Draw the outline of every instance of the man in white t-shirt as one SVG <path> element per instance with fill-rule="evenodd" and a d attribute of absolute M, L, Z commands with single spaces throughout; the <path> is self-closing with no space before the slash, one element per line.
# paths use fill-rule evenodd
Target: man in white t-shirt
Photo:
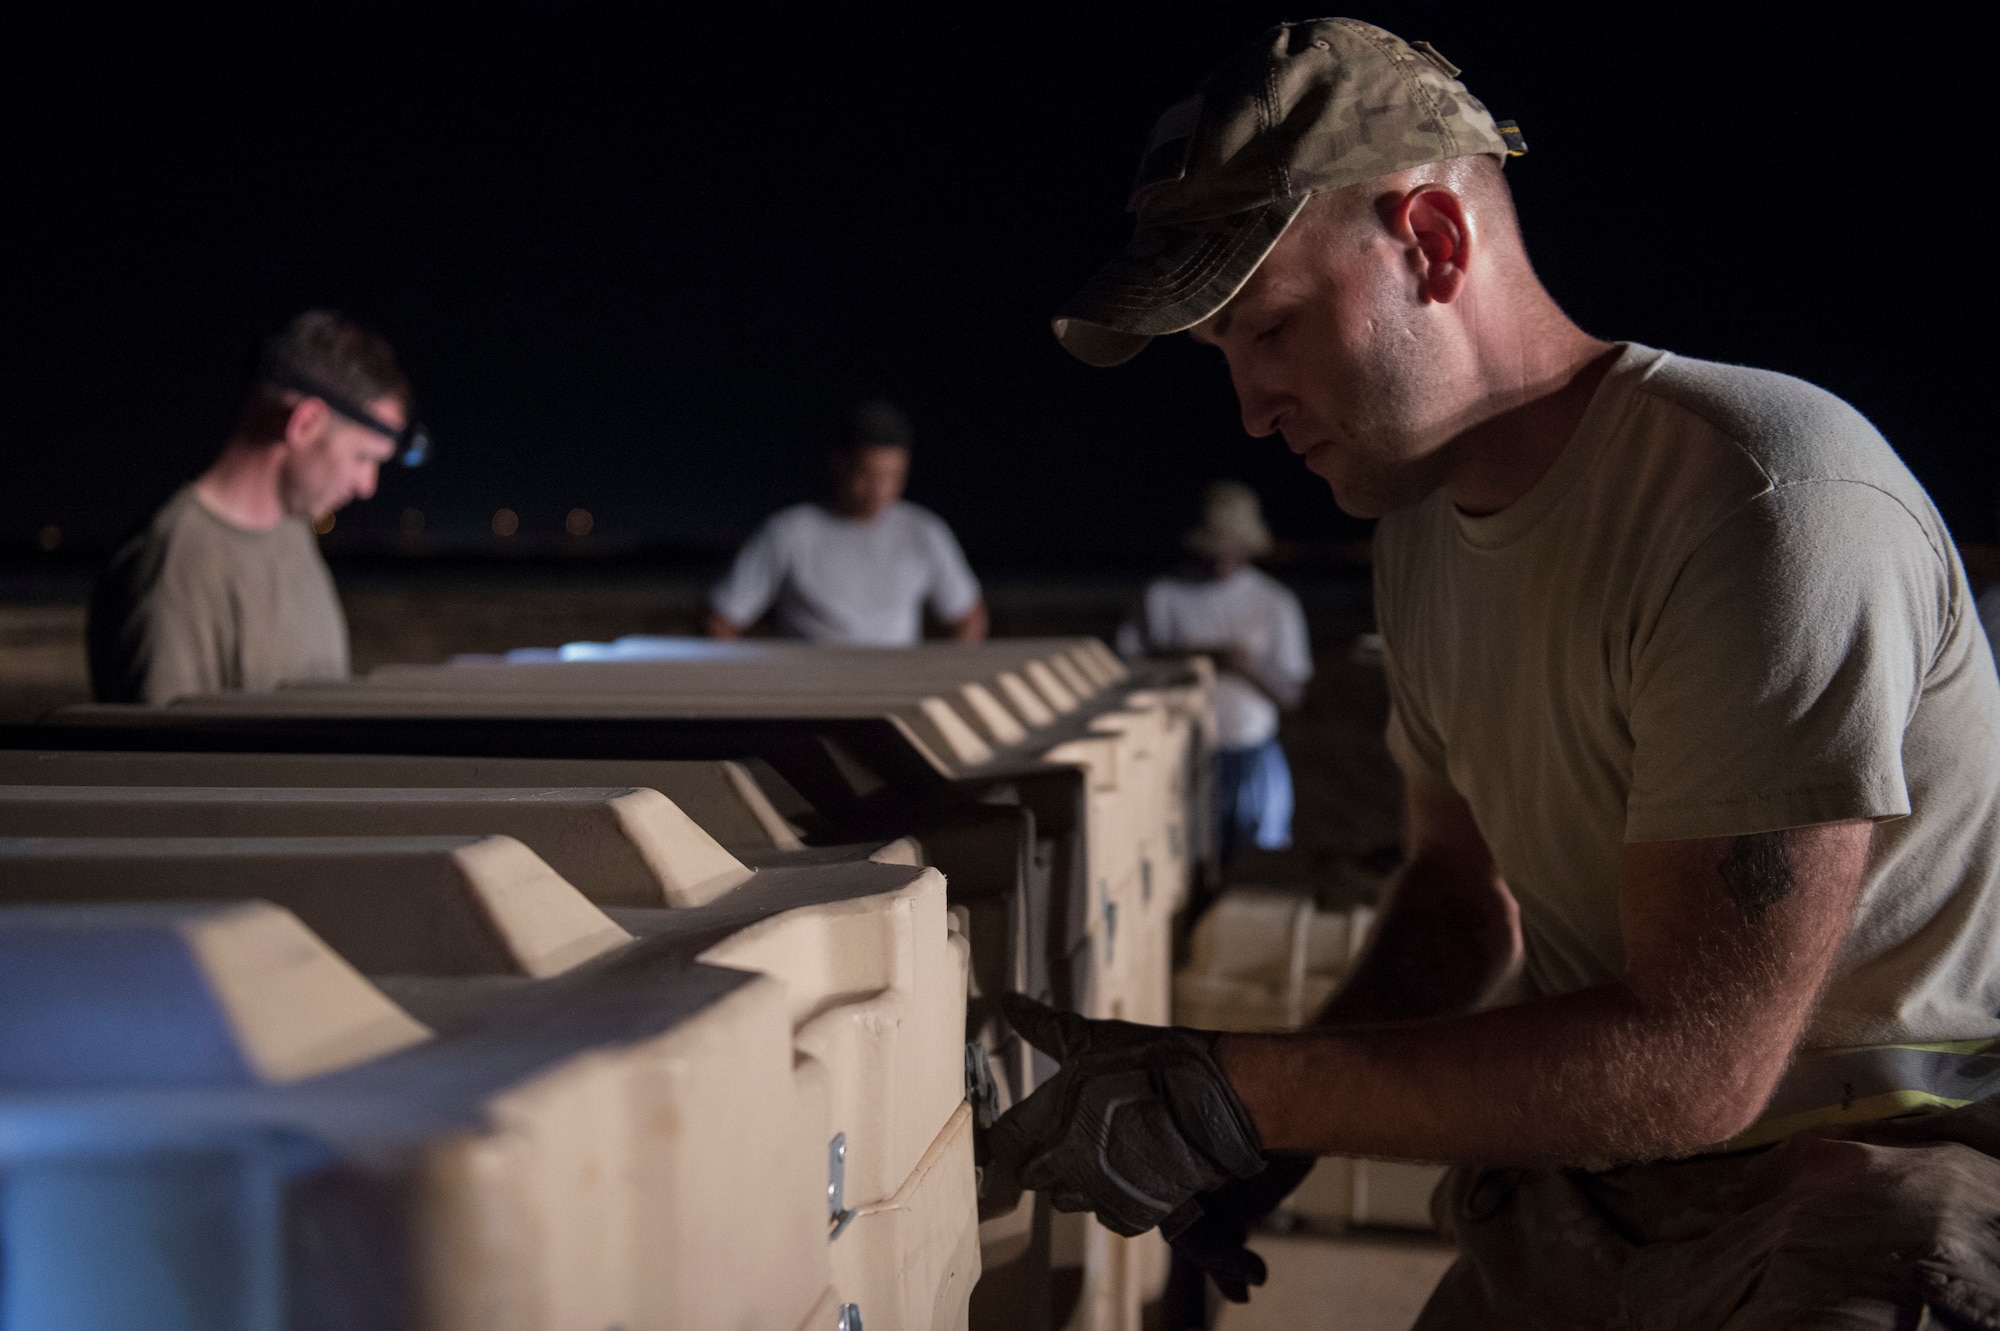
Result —
<path fill-rule="evenodd" d="M 1405 780 L 1405 857 L 1367 951 L 1314 1030 L 1232 1035 L 1091 1021 L 1010 999 L 1010 1018 L 1062 1069 L 993 1127 L 985 1176 L 989 1198 L 1013 1180 L 1128 1233 L 1155 1226 L 1236 1297 L 1263 1274 L 1242 1243 L 1247 1219 L 1298 1175 L 1297 1151 L 1453 1162 L 1434 1206 L 1461 1250 L 1418 1328 L 2000 1328 L 2000 685 L 1954 545 L 1924 491 L 1869 422 L 1833 395 L 1790 377 L 1591 338 L 1557 308 L 1532 270 L 1499 165 L 1523 145 L 1467 92 L 1442 54 L 1350 19 L 1273 28 L 1160 118 L 1138 175 L 1136 239 L 1056 320 L 1057 336 L 1085 361 L 1115 365 L 1159 335 L 1187 329 L 1226 363 L 1250 434 L 1282 437 L 1350 513 L 1378 518 L 1376 595 L 1393 711 L 1388 740 Z M 1624 237 L 1614 210 L 1593 219 L 1613 256 Z"/>
<path fill-rule="evenodd" d="M 959 642 L 982 642 L 988 623 L 980 588 L 948 526 L 931 511 L 901 499 L 908 475 L 912 434 L 906 416 L 891 403 L 873 400 L 856 408 L 854 443 L 833 457 L 835 491 L 831 504 L 805 503 L 783 510 L 766 521 L 739 553 L 727 577 L 711 591 L 708 628 L 714 638 L 737 638 L 775 605 L 778 628 L 784 635 L 827 644 L 887 647 L 912 646 L 922 639 L 922 614 L 926 605 Z"/>
<path fill-rule="evenodd" d="M 1210 654 L 1218 669 L 1213 695 L 1217 749 L 1217 806 L 1221 859 L 1229 864 L 1252 847 L 1275 851 L 1289 846 L 1293 799 L 1290 770 L 1277 740 L 1280 712 L 1297 708 L 1313 670 L 1304 616 L 1295 594 L 1252 564 L 1273 546 L 1255 492 L 1238 482 L 1219 482 L 1208 490 L 1202 524 L 1187 534 L 1184 544 L 1203 563 L 1199 575 L 1163 577 L 1147 586 L 1138 615 L 1119 628 L 1118 649 L 1130 659 L 1157 653 Z"/>

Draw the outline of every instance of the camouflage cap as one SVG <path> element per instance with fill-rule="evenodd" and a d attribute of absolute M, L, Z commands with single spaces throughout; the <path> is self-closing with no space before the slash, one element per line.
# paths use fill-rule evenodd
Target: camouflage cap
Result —
<path fill-rule="evenodd" d="M 1132 359 L 1154 336 L 1186 330 L 1218 311 L 1242 287 L 1312 195 L 1417 166 L 1469 155 L 1513 156 L 1525 150 L 1513 122 L 1497 122 L 1457 79 L 1458 70 L 1426 43 L 1411 44 L 1379 28 L 1353 19 L 1333 18 L 1276 26 L 1212 73 L 1192 96 L 1167 109 L 1153 127 L 1127 207 L 1138 216 L 1135 234 L 1124 250 L 1063 306 L 1052 325 L 1062 345 L 1086 363 L 1108 367 Z"/>

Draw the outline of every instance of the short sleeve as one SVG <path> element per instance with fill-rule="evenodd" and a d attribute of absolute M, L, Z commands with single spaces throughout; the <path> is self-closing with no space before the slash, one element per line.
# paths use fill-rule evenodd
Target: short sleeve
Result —
<path fill-rule="evenodd" d="M 1274 610 L 1275 623 L 1271 651 L 1271 663 L 1284 677 L 1302 685 L 1311 679 L 1314 672 L 1307 629 L 1301 605 L 1295 595 L 1286 589 L 1276 599 Z"/>
<path fill-rule="evenodd" d="M 236 626 L 202 587 L 188 585 L 190 578 L 170 563 L 170 571 L 135 610 L 131 629 L 136 646 L 135 657 L 143 673 L 140 701 L 157 706 L 178 697 L 244 688 L 241 665 L 242 649 Z"/>
<path fill-rule="evenodd" d="M 1679 571 L 1650 628 L 1634 639 L 1629 712 L 1633 749 L 1626 841 L 1714 838 L 1853 819 L 1897 817 L 1911 811 L 1902 762 L 1903 737 L 1951 615 L 1949 567 L 1916 516 L 1894 497 L 1873 486 L 1849 481 L 1812 481 L 1781 487 L 1745 504 L 1705 537 Z"/>
<path fill-rule="evenodd" d="M 763 616 L 777 596 L 786 573 L 779 514 L 766 521 L 740 550 L 728 574 L 711 591 L 710 602 L 714 611 L 739 628 L 747 628 Z"/>
<path fill-rule="evenodd" d="M 981 600 L 981 588 L 949 527 L 934 515 L 924 514 L 924 546 L 929 566 L 928 603 L 933 613 L 945 623 L 956 623 L 972 611 Z"/>
<path fill-rule="evenodd" d="M 1414 785 L 1445 790 L 1454 790 L 1446 765 L 1444 744 L 1421 710 L 1403 678 L 1391 650 L 1385 649 L 1383 664 L 1390 697 L 1390 708 L 1385 734 L 1386 744 L 1392 758 L 1407 781 Z"/>
<path fill-rule="evenodd" d="M 94 696 L 98 701 L 160 705 L 178 697 L 241 688 L 240 648 L 226 569 L 189 552 L 166 533 L 150 527 L 121 548 L 93 590 L 87 631 Z"/>

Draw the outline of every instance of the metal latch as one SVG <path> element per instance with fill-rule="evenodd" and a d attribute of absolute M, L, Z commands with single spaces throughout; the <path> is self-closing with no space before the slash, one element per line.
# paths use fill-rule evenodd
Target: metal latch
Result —
<path fill-rule="evenodd" d="M 850 1302 L 840 1305 L 836 1331 L 864 1331 L 862 1318 L 858 1305 Z"/>
<path fill-rule="evenodd" d="M 838 1238 L 852 1220 L 855 1212 L 844 1207 L 844 1181 L 847 1146 L 844 1132 L 835 1134 L 829 1145 L 827 1194 L 829 1225 L 829 1242 Z M 859 1326 L 857 1311 L 855 1326 Z"/>
<path fill-rule="evenodd" d="M 964 1070 L 967 1100 L 972 1105 L 975 1125 L 980 1130 L 990 1128 L 999 1115 L 998 1088 L 992 1077 L 991 1068 L 983 1048 L 975 1042 L 968 1042 L 964 1049 Z"/>

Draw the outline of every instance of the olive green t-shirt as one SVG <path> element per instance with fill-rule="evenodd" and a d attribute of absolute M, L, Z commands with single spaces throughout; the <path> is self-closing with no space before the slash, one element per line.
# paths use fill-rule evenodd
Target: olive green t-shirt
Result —
<path fill-rule="evenodd" d="M 1618 909 L 1622 849 L 1627 842 L 1727 837 L 1856 818 L 1878 822 L 1859 908 L 1804 1042 L 1806 1048 L 1967 1040 L 2000 1034 L 2000 684 L 1954 545 L 1930 500 L 1872 425 L 1834 395 L 1784 375 L 1687 359 L 1631 344 L 1604 379 L 1568 447 L 1527 495 L 1493 516 L 1466 517 L 1441 493 L 1380 523 L 1376 540 L 1377 599 L 1393 705 L 1389 745 L 1409 780 L 1446 786 L 1466 799 L 1521 909 L 1528 983 L 1552 995 L 1611 981 L 1625 968 Z"/>
<path fill-rule="evenodd" d="M 215 514 L 185 485 L 117 553 L 93 593 L 88 632 L 93 688 L 99 701 L 161 703 L 182 695 L 272 688 L 291 681 L 345 678 L 349 662 L 347 628 L 334 586 L 309 525 L 289 517 L 267 532 L 240 527 Z"/>

